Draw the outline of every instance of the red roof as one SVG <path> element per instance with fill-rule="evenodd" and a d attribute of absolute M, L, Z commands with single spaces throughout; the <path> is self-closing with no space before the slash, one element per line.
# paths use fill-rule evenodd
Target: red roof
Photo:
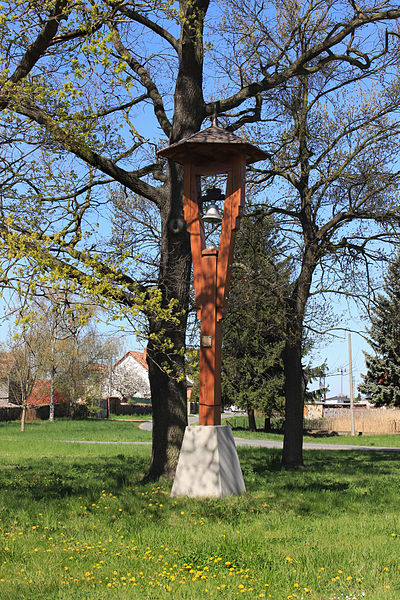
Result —
<path fill-rule="evenodd" d="M 116 363 L 115 366 L 122 362 L 126 357 L 130 355 L 143 367 L 148 371 L 148 367 L 146 359 L 146 350 L 142 351 L 144 352 L 130 351 L 126 352 Z"/>
<path fill-rule="evenodd" d="M 28 404 L 35 405 L 41 405 L 50 404 L 50 391 L 51 383 L 49 379 L 45 379 L 41 380 L 38 380 L 34 386 L 31 394 L 28 399 Z M 61 404 L 65 402 L 65 401 L 60 392 L 56 388 L 54 391 L 54 404 Z"/>

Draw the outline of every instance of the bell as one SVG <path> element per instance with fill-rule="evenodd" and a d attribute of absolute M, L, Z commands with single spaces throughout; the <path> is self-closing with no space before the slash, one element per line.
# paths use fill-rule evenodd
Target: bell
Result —
<path fill-rule="evenodd" d="M 210 204 L 205 215 L 203 217 L 203 222 L 211 223 L 212 224 L 217 225 L 222 223 L 222 218 L 220 215 L 217 207 L 216 204 Z"/>

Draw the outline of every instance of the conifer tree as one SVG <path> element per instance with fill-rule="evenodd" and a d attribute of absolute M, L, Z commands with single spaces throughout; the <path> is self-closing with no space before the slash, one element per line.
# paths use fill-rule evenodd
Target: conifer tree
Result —
<path fill-rule="evenodd" d="M 283 411 L 284 403 L 284 375 L 282 359 L 285 325 L 283 296 L 288 293 L 289 279 L 289 267 L 287 261 L 278 258 L 283 249 L 277 234 L 277 228 L 271 218 L 259 215 L 249 215 L 244 217 L 236 240 L 235 259 L 231 283 L 227 314 L 224 318 L 224 325 L 222 360 L 222 392 L 225 405 L 234 404 L 248 411 L 250 428 L 255 428 L 254 417 L 254 410 L 260 410 L 268 420 L 275 410 Z"/>
<path fill-rule="evenodd" d="M 367 398 L 377 406 L 389 405 L 394 406 L 400 406 L 400 251 L 389 266 L 384 285 L 384 294 L 379 295 L 371 320 L 371 326 L 368 331 L 369 335 L 369 343 L 374 353 L 365 353 L 367 372 L 363 375 L 364 381 L 359 387 L 360 392 L 366 394 Z"/>

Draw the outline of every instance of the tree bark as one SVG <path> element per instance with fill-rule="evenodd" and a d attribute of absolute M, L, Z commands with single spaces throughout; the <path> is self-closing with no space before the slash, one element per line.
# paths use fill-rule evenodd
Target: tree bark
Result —
<path fill-rule="evenodd" d="M 158 286 L 162 293 L 163 307 L 167 307 L 171 301 L 176 302 L 175 319 L 179 323 L 165 322 L 155 316 L 149 316 L 149 340 L 147 356 L 153 411 L 153 430 L 152 457 L 148 475 L 152 480 L 164 475 L 170 478 L 174 477 L 187 420 L 187 397 L 185 371 L 185 339 L 190 286 L 191 260 L 190 242 L 183 217 L 182 195 L 183 191 L 183 168 L 172 161 L 168 161 L 167 172 L 167 182 L 160 194 L 159 205 L 161 216 L 161 253 Z M 170 144 L 191 135 L 199 130 L 205 115 L 203 92 L 203 60 L 202 25 L 209 4 L 209 0 L 201 0 L 193 3 L 182 0 L 180 4 L 184 18 L 179 43 L 179 66 L 174 97 L 174 114 L 170 139 Z M 173 349 L 169 353 L 162 350 L 162 340 L 173 341 Z"/>
<path fill-rule="evenodd" d="M 302 349 L 301 338 L 287 340 L 284 352 L 285 392 L 285 412 L 284 437 L 282 459 L 282 465 L 289 467 L 297 467 L 303 465 L 303 456 L 302 452 L 303 438 L 303 422 L 304 404 L 303 381 L 303 373 L 301 360 L 302 356 Z"/>
<path fill-rule="evenodd" d="M 54 423 L 54 416 L 55 412 L 54 403 L 54 390 L 55 368 L 55 356 L 54 358 L 55 351 L 55 347 L 54 338 L 52 339 L 51 360 L 52 360 L 50 376 L 50 396 L 49 417 L 49 421 Z"/>
<path fill-rule="evenodd" d="M 266 432 L 270 432 L 272 431 L 271 418 L 270 416 L 266 416 L 264 420 L 264 431 Z"/>
<path fill-rule="evenodd" d="M 252 431 L 256 431 L 256 425 L 254 409 L 250 407 L 247 408 L 247 409 L 249 425 L 249 430 Z"/>
<path fill-rule="evenodd" d="M 54 415 L 55 411 L 54 402 L 54 377 L 52 372 L 50 382 L 50 397 L 49 416 L 49 420 L 50 422 L 54 422 Z"/>
<path fill-rule="evenodd" d="M 24 432 L 25 428 L 26 412 L 26 407 L 25 400 L 22 406 L 21 419 L 21 432 Z"/>
<path fill-rule="evenodd" d="M 167 336 L 175 344 L 170 356 L 160 349 L 159 344 L 152 341 L 152 333 L 159 334 L 160 326 L 157 322 L 150 322 L 150 340 L 147 350 L 147 359 L 151 391 L 153 420 L 152 454 L 148 477 L 154 480 L 162 476 L 172 479 L 175 473 L 185 429 L 187 424 L 187 405 L 184 348 L 185 350 L 185 325 L 174 331 L 169 329 Z M 172 374 L 166 371 L 172 370 Z"/>
<path fill-rule="evenodd" d="M 182 193 L 183 187 L 183 168 L 171 163 L 168 167 L 170 183 L 160 200 L 162 240 L 158 286 L 162 293 L 162 309 L 167 308 L 171 301 L 175 303 L 173 319 L 165 320 L 159 318 L 159 314 L 149 315 L 149 341 L 147 349 L 147 357 L 152 403 L 153 421 L 152 456 L 148 474 L 149 478 L 154 479 L 164 475 L 172 479 L 175 473 L 187 420 L 187 398 L 185 368 L 185 339 L 190 288 L 191 258 L 189 237 L 183 219 Z M 171 351 L 164 347 L 166 343 L 171 346 Z"/>
<path fill-rule="evenodd" d="M 302 451 L 303 439 L 304 394 L 305 390 L 303 369 L 302 365 L 304 320 L 306 305 L 309 296 L 313 273 L 317 263 L 317 244 L 306 245 L 303 257 L 302 267 L 292 295 L 287 304 L 286 320 L 287 324 L 286 339 L 283 357 L 284 361 L 285 383 L 285 412 L 284 437 L 282 459 L 282 466 L 291 467 L 303 467 L 303 455 Z"/>

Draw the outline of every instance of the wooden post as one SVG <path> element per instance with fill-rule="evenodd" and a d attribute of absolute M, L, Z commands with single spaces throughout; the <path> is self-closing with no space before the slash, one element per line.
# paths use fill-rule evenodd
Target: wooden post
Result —
<path fill-rule="evenodd" d="M 200 340 L 200 378 L 199 401 L 199 425 L 221 425 L 221 369 L 222 329 L 221 322 L 227 302 L 232 265 L 235 237 L 244 203 L 244 188 L 245 158 L 234 156 L 230 164 L 224 166 L 228 174 L 226 194 L 219 249 L 215 247 L 206 248 L 204 230 L 199 207 L 200 176 L 202 169 L 190 163 L 185 163 L 185 175 L 183 201 L 185 218 L 190 236 L 193 265 L 195 295 L 198 317 L 201 323 Z"/>
<path fill-rule="evenodd" d="M 221 324 L 217 321 L 216 292 L 218 252 L 216 248 L 204 249 L 202 253 L 203 287 L 202 293 L 203 303 L 201 310 L 200 351 L 200 379 L 199 402 L 199 425 L 221 425 L 221 387 L 220 383 L 221 377 Z"/>
<path fill-rule="evenodd" d="M 350 407 L 351 429 L 351 435 L 355 437 L 355 431 L 354 408 L 354 399 L 353 384 L 352 363 L 351 340 L 351 335 L 349 331 L 348 336 L 349 360 L 349 375 L 350 397 Z"/>

